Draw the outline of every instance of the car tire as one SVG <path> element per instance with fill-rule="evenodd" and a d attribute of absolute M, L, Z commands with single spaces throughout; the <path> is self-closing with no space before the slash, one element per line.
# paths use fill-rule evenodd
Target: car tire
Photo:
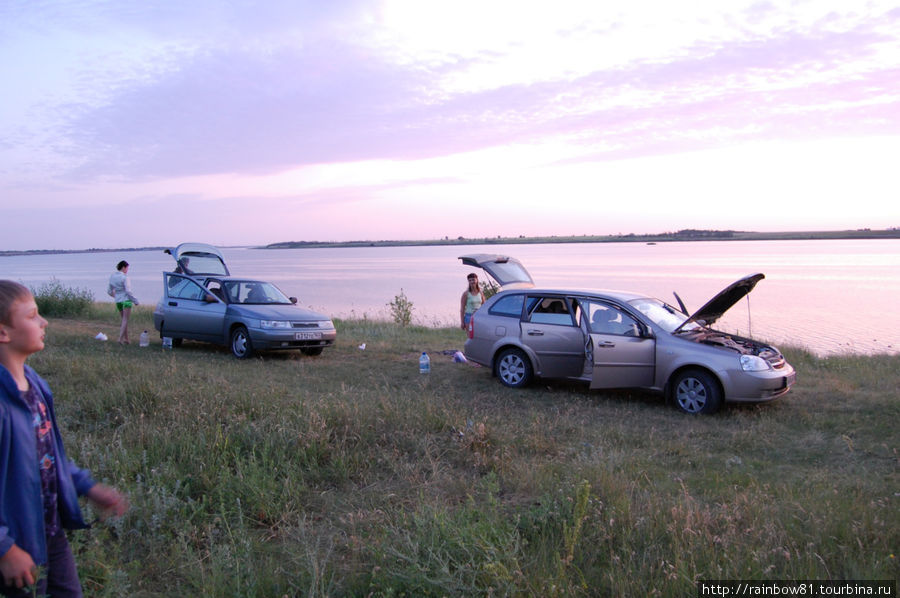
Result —
<path fill-rule="evenodd" d="M 722 393 L 718 383 L 712 375 L 707 372 L 697 369 L 682 371 L 673 380 L 671 384 L 671 397 L 677 407 L 682 411 L 689 414 L 712 414 L 720 409 L 722 401 Z"/>
<path fill-rule="evenodd" d="M 309 356 L 316 356 L 321 355 L 323 351 L 323 347 L 305 347 L 300 349 L 302 354 Z"/>
<path fill-rule="evenodd" d="M 252 342 L 247 328 L 243 326 L 238 326 L 232 330 L 230 340 L 230 346 L 233 356 L 239 359 L 244 359 L 253 355 L 253 351 Z"/>
<path fill-rule="evenodd" d="M 499 353 L 495 361 L 495 374 L 504 385 L 511 388 L 519 388 L 525 386 L 530 383 L 533 377 L 533 369 L 529 359 L 525 353 L 519 349 L 513 348 L 503 350 Z"/>

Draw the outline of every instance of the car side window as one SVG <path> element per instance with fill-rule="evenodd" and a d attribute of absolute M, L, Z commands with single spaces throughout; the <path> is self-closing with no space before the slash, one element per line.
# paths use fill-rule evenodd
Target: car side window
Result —
<path fill-rule="evenodd" d="M 220 282 L 216 280 L 212 280 L 207 283 L 207 289 L 214 295 L 219 299 L 224 302 L 225 300 L 225 296 Z"/>
<path fill-rule="evenodd" d="M 180 276 L 169 274 L 166 277 L 167 295 L 174 298 L 178 296 L 178 294 L 189 281 L 187 278 Z"/>
<path fill-rule="evenodd" d="M 572 302 L 573 312 L 575 321 L 575 325 L 581 327 L 583 322 L 583 310 L 579 299 L 574 299 Z"/>
<path fill-rule="evenodd" d="M 586 307 L 589 314 L 589 324 L 591 332 L 595 333 L 628 336 L 639 336 L 640 326 L 631 315 L 612 305 L 598 302 L 590 302 Z"/>
<path fill-rule="evenodd" d="M 203 300 L 206 295 L 206 291 L 198 284 L 192 280 L 178 276 L 169 276 L 169 289 L 168 294 L 170 298 L 174 298 L 186 300 Z"/>
<path fill-rule="evenodd" d="M 566 299 L 559 297 L 543 297 L 536 301 L 530 315 L 529 321 L 533 323 L 541 323 L 561 325 L 573 325 L 572 317 Z"/>
<path fill-rule="evenodd" d="M 489 313 L 493 315 L 498 315 L 519 318 L 521 317 L 524 300 L 524 295 L 518 294 L 502 297 L 490 308 Z"/>

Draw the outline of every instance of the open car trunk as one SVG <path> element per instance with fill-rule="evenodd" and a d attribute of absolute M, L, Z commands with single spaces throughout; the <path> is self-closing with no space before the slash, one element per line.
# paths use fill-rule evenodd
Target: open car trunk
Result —
<path fill-rule="evenodd" d="M 183 243 L 172 249 L 165 249 L 164 253 L 172 255 L 176 263 L 175 273 L 182 273 L 190 275 L 230 276 L 230 273 L 225 263 L 223 255 L 216 247 L 202 243 Z"/>
<path fill-rule="evenodd" d="M 466 265 L 481 268 L 491 276 L 503 289 L 516 288 L 531 288 L 535 287 L 533 279 L 521 263 L 514 258 L 495 254 L 471 254 L 458 257 Z"/>

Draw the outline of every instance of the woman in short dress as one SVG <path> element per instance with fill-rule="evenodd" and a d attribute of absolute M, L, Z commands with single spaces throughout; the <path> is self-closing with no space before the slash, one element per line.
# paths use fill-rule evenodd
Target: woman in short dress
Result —
<path fill-rule="evenodd" d="M 470 273 L 467 278 L 468 284 L 466 291 L 462 295 L 460 309 L 460 320 L 462 329 L 466 329 L 473 313 L 483 304 L 485 300 L 483 292 L 479 285 L 476 273 Z"/>
<path fill-rule="evenodd" d="M 128 323 L 132 307 L 139 304 L 137 298 L 132 294 L 129 280 L 127 276 L 129 265 L 127 261 L 123 260 L 116 265 L 117 271 L 110 276 L 108 288 L 108 294 L 113 297 L 117 308 L 121 316 L 121 321 L 118 342 L 123 345 L 129 343 L 128 332 Z"/>

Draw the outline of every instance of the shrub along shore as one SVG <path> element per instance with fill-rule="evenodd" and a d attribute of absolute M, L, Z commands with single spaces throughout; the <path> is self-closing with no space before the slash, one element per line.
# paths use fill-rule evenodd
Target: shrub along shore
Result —
<path fill-rule="evenodd" d="M 846 356 L 819 358 L 799 349 L 784 351 L 800 376 L 789 395 L 767 405 L 728 407 L 711 417 L 686 417 L 651 393 L 590 391 L 580 385 L 544 382 L 519 392 L 500 386 L 487 369 L 453 362 L 448 353 L 463 347 L 463 331 L 399 325 L 368 320 L 337 321 L 338 343 L 316 358 L 291 351 L 238 362 L 223 348 L 192 342 L 165 352 L 151 326 L 152 307 L 138 307 L 131 321 L 132 346 L 94 340 L 98 331 L 116 337 L 117 319 L 111 304 L 95 304 L 87 315 L 50 318 L 46 348 L 28 362 L 50 382 L 70 455 L 100 479 L 128 493 L 133 508 L 126 516 L 71 535 L 86 596 L 695 596 L 697 580 L 754 579 L 897 579 L 900 532 L 898 449 L 900 356 Z M 432 355 L 432 373 L 420 376 L 416 358 L 424 350 Z M 136 339 L 143 328 L 151 331 L 152 346 L 140 349 Z"/>

